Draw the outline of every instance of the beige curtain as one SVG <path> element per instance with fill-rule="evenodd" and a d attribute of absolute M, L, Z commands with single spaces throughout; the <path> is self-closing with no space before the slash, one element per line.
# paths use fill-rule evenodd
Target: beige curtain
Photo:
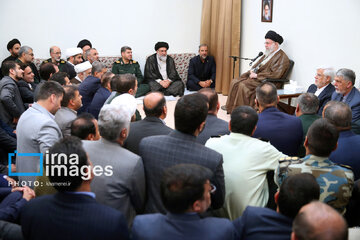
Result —
<path fill-rule="evenodd" d="M 229 87 L 233 74 L 232 70 L 233 60 L 228 56 L 239 56 L 240 28 L 241 6 L 241 0 L 203 0 L 200 41 L 209 45 L 209 53 L 215 57 L 216 65 L 216 91 L 225 95 L 227 95 L 229 91 Z M 238 77 L 239 65 L 239 59 L 235 66 L 235 77 Z"/>

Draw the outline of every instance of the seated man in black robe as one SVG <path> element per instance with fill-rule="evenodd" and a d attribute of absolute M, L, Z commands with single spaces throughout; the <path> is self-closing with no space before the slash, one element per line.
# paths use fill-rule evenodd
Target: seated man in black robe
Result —
<path fill-rule="evenodd" d="M 164 42 L 158 42 L 155 46 L 156 53 L 148 57 L 146 61 L 144 73 L 144 82 L 149 84 L 151 91 L 159 91 L 164 93 L 164 95 L 182 96 L 184 92 L 184 85 L 176 70 L 175 65 L 173 58 L 167 55 L 167 51 L 169 47 L 168 43 Z"/>

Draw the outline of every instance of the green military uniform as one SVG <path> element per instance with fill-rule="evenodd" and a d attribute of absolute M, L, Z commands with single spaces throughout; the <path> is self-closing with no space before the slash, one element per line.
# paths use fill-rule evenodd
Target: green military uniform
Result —
<path fill-rule="evenodd" d="M 60 59 L 60 61 L 58 63 L 58 67 L 60 72 L 67 72 L 66 63 L 66 61 L 62 59 Z M 48 59 L 43 61 L 42 64 L 45 63 L 52 62 L 52 59 L 50 58 Z"/>
<path fill-rule="evenodd" d="M 335 164 L 326 157 L 321 157 L 313 155 L 308 155 L 304 158 L 300 159 L 296 157 L 287 157 L 279 160 L 279 167 L 276 173 L 276 181 L 279 187 L 286 177 L 301 173 L 309 173 L 313 175 L 320 187 L 320 198 L 319 200 L 333 207 L 341 213 L 344 213 L 351 196 L 354 183 L 354 174 L 349 166 Z"/>
<path fill-rule="evenodd" d="M 112 73 L 117 74 L 124 74 L 128 73 L 133 74 L 137 77 L 138 87 L 137 92 L 135 97 L 138 97 L 143 96 L 150 91 L 150 88 L 148 84 L 143 82 L 143 76 L 141 72 L 139 63 L 137 62 L 138 61 L 130 60 L 128 64 L 125 64 L 122 59 L 121 57 L 118 61 L 114 62 L 113 66 L 112 67 Z"/>

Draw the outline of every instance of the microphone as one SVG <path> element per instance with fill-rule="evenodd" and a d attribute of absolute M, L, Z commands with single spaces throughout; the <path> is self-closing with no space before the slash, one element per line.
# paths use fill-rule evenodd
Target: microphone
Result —
<path fill-rule="evenodd" d="M 254 59 L 253 58 L 249 64 L 250 67 L 253 63 L 254 61 L 255 63 L 255 60 L 259 58 L 259 57 L 263 55 L 263 52 L 259 52 L 259 53 Z"/>

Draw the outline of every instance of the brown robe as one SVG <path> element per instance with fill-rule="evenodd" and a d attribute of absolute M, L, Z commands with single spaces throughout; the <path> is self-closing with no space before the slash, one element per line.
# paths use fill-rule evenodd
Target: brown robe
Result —
<path fill-rule="evenodd" d="M 289 67 L 289 60 L 286 54 L 280 49 L 269 61 L 258 69 L 257 74 L 257 78 L 253 79 L 249 77 L 250 73 L 250 70 L 243 74 L 238 78 L 232 80 L 230 86 L 229 94 L 227 99 L 226 106 L 227 112 L 230 113 L 237 107 L 243 105 L 247 105 L 255 108 L 255 90 L 258 85 L 265 79 L 270 78 L 278 79 L 283 77 Z M 252 69 L 256 68 L 262 61 L 265 57 L 264 55 L 253 67 Z"/>

